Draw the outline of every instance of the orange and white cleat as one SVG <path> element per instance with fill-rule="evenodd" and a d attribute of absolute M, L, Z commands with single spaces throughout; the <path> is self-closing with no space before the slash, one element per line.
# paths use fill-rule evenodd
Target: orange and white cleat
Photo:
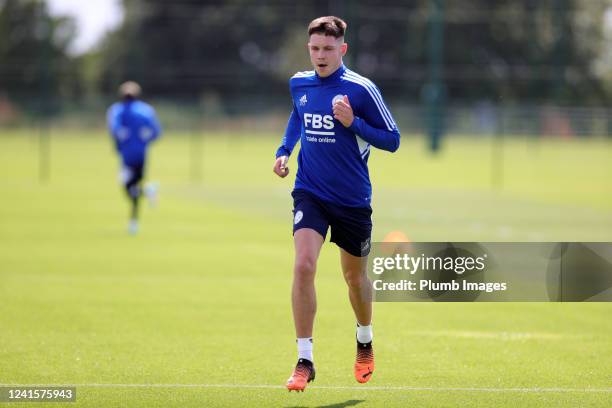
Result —
<path fill-rule="evenodd" d="M 288 380 L 286 386 L 289 391 L 295 390 L 296 391 L 301 391 L 303 392 L 309 382 L 314 381 L 315 377 L 315 370 L 314 366 L 312 362 L 306 359 L 299 359 L 295 368 L 291 376 Z"/>
<path fill-rule="evenodd" d="M 355 379 L 360 383 L 365 383 L 369 381 L 373 373 L 375 368 L 374 359 L 374 354 L 372 344 L 372 342 L 367 343 L 363 343 L 357 342 L 357 348 L 356 359 L 354 367 L 354 371 Z"/>

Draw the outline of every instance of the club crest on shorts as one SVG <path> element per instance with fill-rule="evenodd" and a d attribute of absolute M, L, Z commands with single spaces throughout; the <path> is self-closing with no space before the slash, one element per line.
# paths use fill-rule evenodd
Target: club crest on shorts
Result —
<path fill-rule="evenodd" d="M 334 97 L 332 100 L 332 107 L 337 103 L 335 102 L 343 101 L 344 97 L 344 95 L 339 94 L 335 96 Z"/>
<path fill-rule="evenodd" d="M 296 212 L 294 218 L 294 224 L 297 224 L 302 220 L 303 216 L 303 212 L 300 210 Z"/>

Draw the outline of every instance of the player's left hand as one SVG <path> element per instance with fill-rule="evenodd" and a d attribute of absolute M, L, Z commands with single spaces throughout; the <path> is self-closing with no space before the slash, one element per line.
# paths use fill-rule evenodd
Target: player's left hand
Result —
<path fill-rule="evenodd" d="M 353 111 L 351 106 L 347 95 L 344 95 L 343 99 L 337 101 L 333 106 L 333 110 L 334 118 L 340 122 L 341 122 L 343 126 L 348 127 L 353 123 L 354 117 Z"/>

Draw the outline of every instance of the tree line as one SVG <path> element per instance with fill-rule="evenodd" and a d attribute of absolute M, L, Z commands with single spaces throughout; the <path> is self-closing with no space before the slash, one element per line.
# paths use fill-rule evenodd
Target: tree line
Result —
<path fill-rule="evenodd" d="M 288 77 L 295 71 L 309 68 L 306 47 L 306 26 L 311 19 L 321 15 L 335 14 L 347 19 L 349 51 L 346 62 L 351 68 L 376 81 L 389 96 L 416 102 L 421 99 L 424 85 L 431 77 L 432 0 L 317 0 L 306 2 L 271 0 L 264 3 L 251 0 L 123 0 L 124 16 L 122 24 L 86 55 L 71 56 L 68 51 L 75 34 L 75 23 L 71 18 L 50 16 L 45 0 L 0 0 L 0 94 L 17 103 L 30 104 L 46 100 L 78 100 L 93 95 L 111 95 L 122 80 L 133 79 L 140 81 L 149 96 L 198 99 L 203 93 L 215 93 L 223 99 L 255 94 L 286 97 Z M 453 101 L 536 102 L 577 105 L 582 104 L 604 105 L 611 98 L 604 78 L 593 69 L 605 46 L 603 17 L 607 4 L 604 0 L 480 0 L 439 1 L 443 7 L 440 21 L 443 46 L 440 51 L 441 75 L 447 97 Z"/>

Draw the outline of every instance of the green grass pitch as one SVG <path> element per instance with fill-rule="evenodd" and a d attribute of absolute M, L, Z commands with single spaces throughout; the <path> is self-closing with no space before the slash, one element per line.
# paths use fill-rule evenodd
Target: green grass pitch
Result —
<path fill-rule="evenodd" d="M 526 303 L 423 304 L 409 303 L 376 304 L 374 321 L 377 370 L 370 384 L 358 385 L 351 376 L 354 353 L 354 322 L 339 267 L 337 248 L 327 242 L 322 252 L 317 276 L 318 310 L 315 332 L 316 381 L 302 394 L 288 393 L 283 387 L 296 359 L 289 295 L 292 260 L 290 179 L 280 180 L 271 171 L 277 138 L 263 135 L 206 134 L 198 148 L 201 166 L 194 172 L 193 139 L 171 131 L 152 149 L 149 176 L 162 184 L 159 208 L 143 208 L 140 234 L 127 236 L 127 204 L 117 183 L 117 162 L 106 135 L 52 130 L 50 181 L 38 182 L 38 140 L 35 131 L 0 131 L 0 384 L 77 384 L 77 403 L 68 407 L 127 406 L 131 407 L 204 406 L 363 407 L 377 406 L 564 407 L 612 407 L 612 305 L 604 303 L 580 304 Z M 489 139 L 451 138 L 440 156 L 429 155 L 421 138 L 405 136 L 396 155 L 375 151 L 369 161 L 374 187 L 374 240 L 380 240 L 388 231 L 401 230 L 414 241 L 612 241 L 612 141 L 509 138 L 503 141 L 503 154 Z M 294 177 L 296 164 L 294 157 L 289 164 Z"/>

